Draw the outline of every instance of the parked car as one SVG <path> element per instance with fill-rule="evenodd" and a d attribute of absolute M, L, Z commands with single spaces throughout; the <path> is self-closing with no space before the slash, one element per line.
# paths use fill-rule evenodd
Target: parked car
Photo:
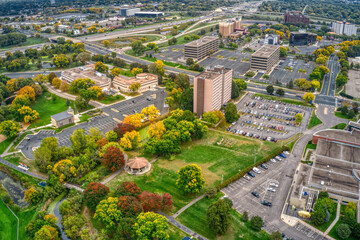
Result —
<path fill-rule="evenodd" d="M 281 153 L 278 155 L 283 158 L 287 158 L 285 154 Z"/>
<path fill-rule="evenodd" d="M 232 129 L 228 128 L 227 128 L 226 132 L 227 130 L 228 132 Z"/>
<path fill-rule="evenodd" d="M 260 174 L 261 172 L 261 170 L 256 167 L 255 167 L 252 169 L 255 173 Z"/>
<path fill-rule="evenodd" d="M 242 134 L 244 136 L 248 133 L 244 131 Z"/>
<path fill-rule="evenodd" d="M 274 158 L 269 160 L 272 162 L 275 163 L 276 161 Z"/>
<path fill-rule="evenodd" d="M 267 191 L 273 192 L 277 191 L 273 188 L 269 187 L 268 189 L 267 187 Z"/>
<path fill-rule="evenodd" d="M 261 204 L 267 206 L 271 207 L 272 205 L 272 203 L 264 200 L 264 201 L 261 202 Z"/>
<path fill-rule="evenodd" d="M 250 172 L 247 173 L 248 175 L 254 178 L 255 176 L 255 174 L 250 171 Z"/>
<path fill-rule="evenodd" d="M 276 156 L 275 159 L 279 161 L 282 161 L 282 158 L 278 156 Z"/>
<path fill-rule="evenodd" d="M 260 197 L 259 193 L 258 193 L 254 191 L 253 193 L 252 191 L 252 195 L 258 198 Z"/>
<path fill-rule="evenodd" d="M 282 152 L 287 155 L 291 154 L 287 151 Z"/>
<path fill-rule="evenodd" d="M 277 183 L 271 182 L 269 185 L 269 186 L 274 187 L 278 187 L 279 185 Z"/>
<path fill-rule="evenodd" d="M 251 179 L 248 175 L 244 175 L 244 177 L 245 179 L 250 181 Z"/>
<path fill-rule="evenodd" d="M 259 166 L 266 170 L 268 169 L 267 165 L 263 164 L 262 164 Z"/>

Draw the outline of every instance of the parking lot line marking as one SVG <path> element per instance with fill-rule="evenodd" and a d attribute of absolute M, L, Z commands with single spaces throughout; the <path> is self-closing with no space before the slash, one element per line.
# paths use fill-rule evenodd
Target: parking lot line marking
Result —
<path fill-rule="evenodd" d="M 111 110 L 118 113 L 119 111 L 117 109 L 111 108 Z"/>

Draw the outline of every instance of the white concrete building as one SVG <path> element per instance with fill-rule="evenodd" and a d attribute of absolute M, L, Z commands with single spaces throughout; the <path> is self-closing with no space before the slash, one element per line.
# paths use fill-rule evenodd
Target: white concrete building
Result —
<path fill-rule="evenodd" d="M 332 26 L 332 30 L 337 34 L 342 35 L 348 35 L 346 36 L 356 35 L 357 31 L 357 29 L 354 24 L 349 23 L 345 21 L 336 21 L 338 22 L 333 22 Z"/>

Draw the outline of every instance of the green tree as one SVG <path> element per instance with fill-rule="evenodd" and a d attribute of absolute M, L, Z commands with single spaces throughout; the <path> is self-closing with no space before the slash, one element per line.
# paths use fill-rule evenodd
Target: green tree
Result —
<path fill-rule="evenodd" d="M 237 112 L 237 108 L 235 104 L 233 103 L 228 103 L 225 108 L 225 118 L 228 123 L 230 123 L 234 122 L 238 120 L 240 116 L 239 115 Z"/>
<path fill-rule="evenodd" d="M 76 58 L 77 58 L 77 60 L 81 62 L 83 64 L 84 64 L 89 61 L 91 60 L 91 56 L 90 54 L 85 52 L 82 52 L 78 54 Z"/>
<path fill-rule="evenodd" d="M 73 148 L 75 152 L 80 153 L 84 151 L 87 147 L 88 145 L 87 138 L 85 134 L 85 130 L 83 129 L 76 129 L 70 137 L 70 139 L 72 143 Z"/>
<path fill-rule="evenodd" d="M 166 231 L 168 229 L 168 225 L 167 220 L 165 217 L 160 215 L 153 212 L 148 212 L 146 213 L 140 213 L 136 220 L 135 224 L 133 226 L 134 233 L 134 237 L 135 239 L 144 240 L 166 240 L 170 239 L 170 238 Z"/>
<path fill-rule="evenodd" d="M 108 66 L 107 66 L 102 62 L 97 62 L 95 65 L 95 70 L 99 72 L 104 73 L 108 71 Z"/>
<path fill-rule="evenodd" d="M 180 168 L 181 169 L 177 172 L 178 174 L 178 178 L 176 182 L 176 185 L 186 193 L 199 193 L 202 189 L 204 187 L 205 181 L 201 169 L 198 165 L 194 164 L 190 164 Z"/>
<path fill-rule="evenodd" d="M 20 131 L 20 125 L 18 123 L 11 120 L 7 120 L 0 123 L 0 134 L 2 134 L 6 136 L 7 137 L 13 137 L 17 135 Z"/>
<path fill-rule="evenodd" d="M 274 87 L 272 85 L 268 85 L 266 88 L 267 93 L 271 95 L 272 95 L 274 91 Z"/>
<path fill-rule="evenodd" d="M 60 239 L 58 235 L 58 231 L 53 227 L 48 225 L 45 225 L 41 227 L 40 230 L 35 233 L 35 235 L 34 240 L 58 240 Z"/>
<path fill-rule="evenodd" d="M 141 55 L 143 54 L 145 50 L 145 46 L 143 45 L 141 41 L 137 40 L 136 40 L 132 42 L 131 43 L 130 45 L 134 53 L 139 54 L 137 55 Z"/>
<path fill-rule="evenodd" d="M 165 68 L 164 70 L 165 65 L 161 60 L 157 60 L 157 61 L 154 62 L 156 63 L 150 64 L 149 68 L 149 72 L 156 74 L 160 76 L 163 76 L 165 73 Z"/>
<path fill-rule="evenodd" d="M 258 216 L 253 216 L 250 221 L 251 227 L 256 231 L 260 231 L 261 229 L 264 224 L 262 218 Z"/>
<path fill-rule="evenodd" d="M 280 57 L 282 58 L 287 57 L 287 48 L 283 47 L 280 47 Z"/>
<path fill-rule="evenodd" d="M 240 91 L 242 90 L 246 90 L 247 88 L 247 84 L 244 79 L 238 79 L 237 78 L 236 83 Z"/>
<path fill-rule="evenodd" d="M 303 119 L 303 115 L 301 113 L 297 113 L 295 116 L 295 121 L 300 124 Z"/>
<path fill-rule="evenodd" d="M 207 212 L 207 219 L 209 226 L 209 228 L 217 234 L 224 235 L 228 229 L 230 225 L 230 206 L 223 200 L 221 199 L 216 202 L 211 204 L 208 209 Z"/>
<path fill-rule="evenodd" d="M 68 66 L 70 62 L 69 63 L 69 59 L 65 56 L 67 55 L 61 54 L 59 55 L 58 55 L 54 57 L 53 56 L 52 62 L 59 68 L 64 68 Z"/>
<path fill-rule="evenodd" d="M 194 60 L 191 58 L 187 58 L 186 63 L 189 67 L 190 66 L 194 64 Z"/>
<path fill-rule="evenodd" d="M 270 240 L 282 240 L 283 238 L 280 232 L 278 231 L 276 231 L 271 234 L 270 235 Z"/>
<path fill-rule="evenodd" d="M 95 219 L 99 221 L 105 225 L 107 229 L 114 229 L 118 224 L 121 221 L 122 215 L 121 211 L 117 208 L 118 202 L 118 198 L 112 197 L 110 197 L 106 199 L 101 201 L 100 202 L 96 207 L 94 218 Z"/>
<path fill-rule="evenodd" d="M 315 95 L 313 93 L 307 92 L 309 93 L 305 93 L 303 97 L 303 98 L 305 101 L 310 102 L 314 100 L 315 99 Z"/>
<path fill-rule="evenodd" d="M 240 96 L 238 95 L 240 94 L 238 86 L 235 82 L 236 81 L 232 81 L 231 97 L 231 99 L 235 99 Z"/>
<path fill-rule="evenodd" d="M 276 94 L 282 97 L 286 94 L 285 93 L 284 89 L 280 88 L 278 88 L 276 92 Z"/>
<path fill-rule="evenodd" d="M 242 221 L 247 222 L 249 218 L 248 217 L 248 212 L 246 211 L 244 211 L 242 217 Z"/>
<path fill-rule="evenodd" d="M 351 233 L 351 231 L 348 225 L 346 224 L 341 224 L 336 228 L 336 232 L 338 236 L 342 239 L 348 239 Z"/>

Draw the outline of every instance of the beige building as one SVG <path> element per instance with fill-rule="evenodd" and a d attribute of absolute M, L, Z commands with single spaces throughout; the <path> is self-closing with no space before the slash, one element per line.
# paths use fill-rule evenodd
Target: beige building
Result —
<path fill-rule="evenodd" d="M 129 88 L 132 84 L 136 83 L 140 83 L 140 87 L 137 92 L 142 92 L 155 88 L 158 84 L 158 76 L 154 74 L 148 73 L 139 73 L 134 77 L 118 76 L 114 78 L 112 83 L 115 90 L 122 92 L 132 92 Z"/>
<path fill-rule="evenodd" d="M 264 45 L 258 50 L 254 53 L 252 54 L 251 63 L 250 69 L 253 70 L 258 71 L 269 72 L 274 65 L 279 61 L 280 53 L 280 46 L 272 45 Z"/>
<path fill-rule="evenodd" d="M 185 58 L 191 58 L 195 60 L 200 60 L 204 58 L 210 54 L 211 52 L 214 53 L 219 49 L 219 45 L 220 41 L 218 37 L 213 37 L 207 36 L 200 39 L 191 42 L 186 44 L 184 49 Z"/>
<path fill-rule="evenodd" d="M 74 112 L 72 108 L 70 106 L 68 110 L 51 116 L 51 121 L 54 127 L 55 126 L 57 128 L 70 124 L 74 123 Z"/>
<path fill-rule="evenodd" d="M 205 71 L 200 74 L 194 78 L 194 112 L 199 115 L 201 115 L 205 112 L 215 110 L 219 110 L 223 104 L 227 103 L 231 98 L 231 92 L 232 82 L 233 70 L 228 68 L 224 68 L 224 66 L 219 66 L 219 65 L 212 68 L 206 68 Z"/>
<path fill-rule="evenodd" d="M 236 29 L 240 29 L 241 27 L 241 18 L 237 18 L 229 20 L 228 20 L 225 22 L 219 23 L 219 32 L 222 36 L 222 37 L 226 38 L 227 37 L 236 31 Z"/>
<path fill-rule="evenodd" d="M 105 74 L 95 71 L 95 64 L 89 64 L 87 65 L 63 71 L 61 75 L 61 79 L 69 83 L 70 84 L 75 80 L 81 78 L 88 78 L 95 82 L 95 85 L 101 87 L 104 91 L 108 90 L 111 82 L 111 79 L 106 76 Z"/>

